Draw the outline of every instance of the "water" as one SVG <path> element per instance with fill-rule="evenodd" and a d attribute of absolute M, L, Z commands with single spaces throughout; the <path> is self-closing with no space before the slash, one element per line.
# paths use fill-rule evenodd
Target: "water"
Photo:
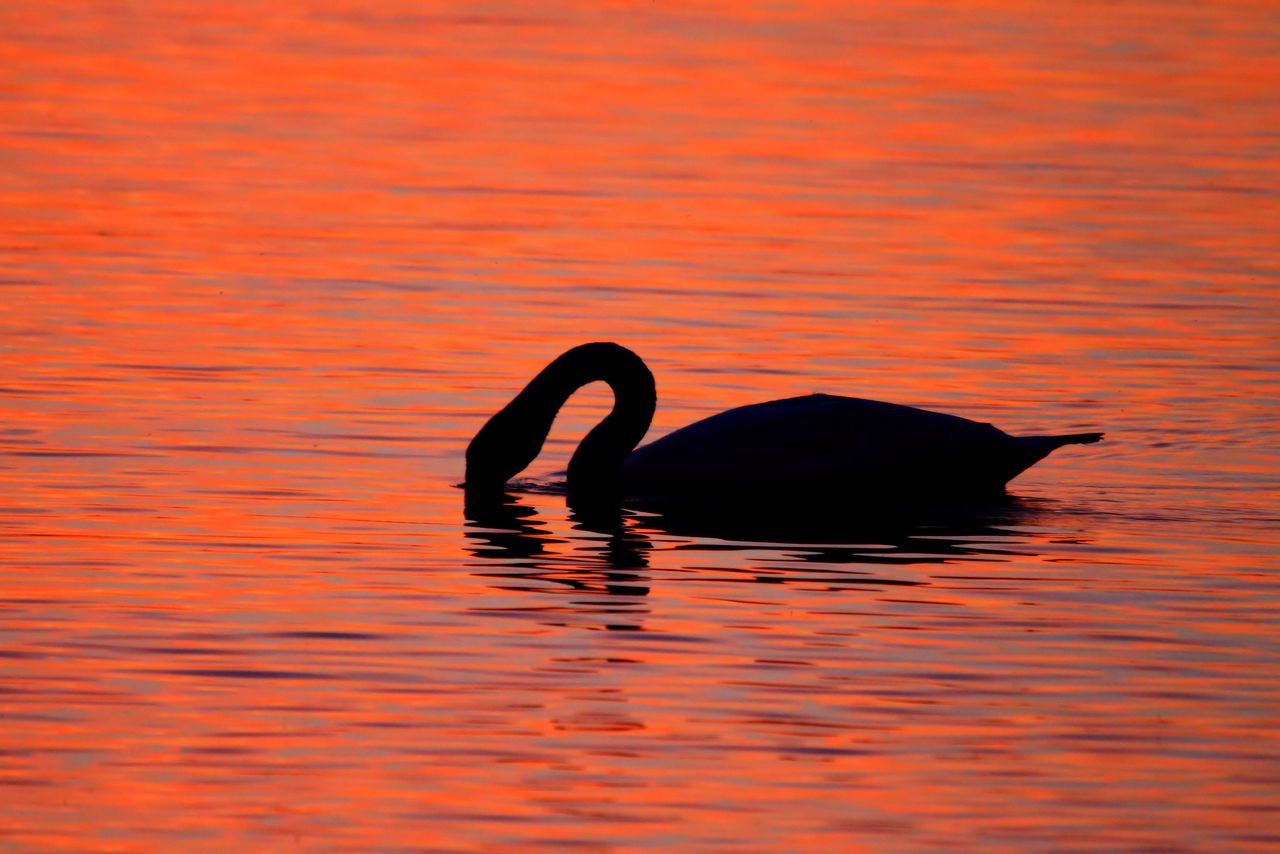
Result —
<path fill-rule="evenodd" d="M 1280 773 L 1275 535 L 1280 20 L 1266 4 L 892 4 L 861 3 L 699 7 L 314 2 L 195 4 L 6 3 L 0 10 L 0 217 L 0 566 L 0 847 L 15 850 L 771 850 L 1269 850 L 1280 844 L 1273 819 Z M 661 397 L 652 437 L 729 406 L 820 390 L 936 408 L 1025 433 L 1106 429 L 1104 444 L 1064 449 L 1013 483 L 1019 505 L 982 519 L 878 530 L 788 542 L 750 523 L 725 537 L 633 514 L 611 535 L 570 517 L 559 495 L 522 494 L 503 517 L 466 523 L 457 484 L 469 436 L 553 355 L 584 340 L 619 340 L 653 367 Z M 533 474 L 555 471 L 610 402 L 593 387 L 570 402 Z"/>

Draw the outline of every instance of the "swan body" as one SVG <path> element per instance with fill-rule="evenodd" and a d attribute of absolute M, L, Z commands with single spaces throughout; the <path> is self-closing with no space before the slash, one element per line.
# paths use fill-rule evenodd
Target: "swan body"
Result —
<path fill-rule="evenodd" d="M 989 424 L 907 406 L 848 397 L 814 394 L 735 408 L 691 424 L 633 452 L 623 463 L 622 482 L 625 493 L 643 495 L 680 494 L 691 488 L 726 493 L 762 489 L 782 498 L 799 490 L 808 496 L 828 486 L 857 498 L 888 494 L 989 494 L 1001 492 L 1008 481 L 1064 443 L 1096 441 L 1095 435 L 1014 438 Z"/>
<path fill-rule="evenodd" d="M 569 464 L 566 485 L 570 498 L 624 497 L 645 500 L 742 500 L 764 495 L 772 501 L 828 500 L 839 495 L 865 503 L 889 498 L 999 495 L 1008 481 L 1062 445 L 1091 443 L 1103 438 L 1100 432 L 1015 438 L 989 424 L 907 406 L 855 398 L 817 394 L 737 407 L 696 422 L 633 451 L 649 427 L 657 400 L 652 374 L 636 354 L 614 343 L 592 343 L 573 348 L 551 363 L 508 405 L 490 419 L 467 448 L 467 490 L 497 490 L 536 457 L 559 408 L 579 386 L 602 379 L 614 388 L 615 408 L 583 440 Z"/>

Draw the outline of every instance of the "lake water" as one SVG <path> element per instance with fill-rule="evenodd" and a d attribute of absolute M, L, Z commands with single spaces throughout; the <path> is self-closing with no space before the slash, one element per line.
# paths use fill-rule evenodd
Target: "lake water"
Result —
<path fill-rule="evenodd" d="M 77 4 L 12 0 L 0 7 L 0 801 L 0 848 L 15 850 L 635 851 L 1029 850 L 1258 851 L 1280 847 L 1277 319 L 1280 265 L 1280 20 L 1270 3 L 1061 3 L 475 4 L 342 0 Z M 617 340 L 643 355 L 658 377 L 659 408 L 650 438 L 731 406 L 819 390 L 935 408 L 1027 433 L 1107 430 L 1105 443 L 1065 449 L 1012 483 L 1017 505 L 985 517 L 868 530 L 850 510 L 847 529 L 792 542 L 747 523 L 730 532 L 679 530 L 639 513 L 604 533 L 570 515 L 558 494 L 520 494 L 499 518 L 466 521 L 458 483 L 470 435 L 554 355 L 585 340 Z M 593 386 L 570 401 L 533 473 L 556 471 L 612 399 Z"/>

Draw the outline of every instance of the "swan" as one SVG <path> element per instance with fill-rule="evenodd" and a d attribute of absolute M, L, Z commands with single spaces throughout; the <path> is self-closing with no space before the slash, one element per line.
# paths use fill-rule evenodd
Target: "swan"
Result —
<path fill-rule="evenodd" d="M 655 377 L 637 354 L 615 343 L 597 342 L 572 347 L 539 372 L 517 396 L 484 424 L 467 448 L 464 487 L 471 496 L 501 493 L 506 483 L 536 458 L 560 408 L 577 389 L 592 381 L 604 381 L 612 388 L 615 403 L 610 413 L 584 437 L 569 462 L 565 485 L 570 501 L 620 500 L 739 501 L 765 497 L 777 503 L 839 498 L 869 506 L 890 499 L 977 497 L 1003 494 L 1006 483 L 1062 445 L 1099 442 L 1103 433 L 1013 437 L 989 424 L 909 406 L 826 394 L 814 394 L 737 407 L 695 422 L 637 449 L 651 423 L 656 405 Z"/>

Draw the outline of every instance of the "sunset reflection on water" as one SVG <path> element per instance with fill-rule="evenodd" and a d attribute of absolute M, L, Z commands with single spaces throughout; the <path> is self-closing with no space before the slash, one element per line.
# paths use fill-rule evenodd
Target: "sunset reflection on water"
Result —
<path fill-rule="evenodd" d="M 0 846 L 23 850 L 565 850 L 917 850 L 940 849 L 1273 850 L 1277 784 L 1276 379 L 1280 21 L 1269 4 L 900 3 L 488 5 L 316 2 L 197 4 L 159 0 L 134 5 L 9 2 L 0 7 L 0 297 L 0 785 Z M 717 531 L 632 512 L 606 527 L 573 516 L 558 494 L 519 491 L 490 517 L 467 519 L 457 485 L 470 435 L 549 359 L 583 340 L 616 340 L 639 352 L 657 375 L 659 403 L 651 438 L 728 407 L 819 390 L 940 409 L 1021 433 L 1107 430 L 1104 444 L 1065 449 L 1013 482 L 1014 503 L 972 516 L 789 534 L 750 519 Z M 610 405 L 607 389 L 589 387 L 567 405 L 532 475 L 562 470 L 576 442 Z"/>

